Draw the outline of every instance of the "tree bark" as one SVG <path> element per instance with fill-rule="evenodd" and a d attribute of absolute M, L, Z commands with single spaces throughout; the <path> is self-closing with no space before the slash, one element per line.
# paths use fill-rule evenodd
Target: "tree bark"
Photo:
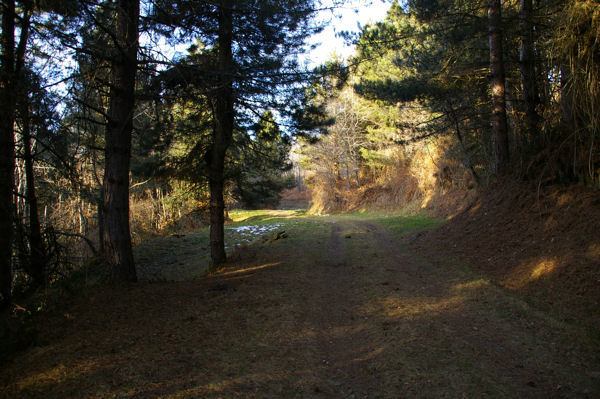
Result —
<path fill-rule="evenodd" d="M 28 91 L 22 86 L 18 91 L 19 95 L 20 111 L 22 122 L 22 139 L 25 177 L 25 197 L 28 210 L 28 225 L 29 255 L 25 265 L 27 272 L 33 279 L 35 286 L 44 286 L 46 282 L 46 253 L 42 239 L 41 228 L 39 220 L 37 196 L 35 186 L 34 161 L 31 149 L 32 142 Z M 33 3 L 24 0 L 25 7 L 21 21 L 21 32 L 17 48 L 15 73 L 22 85 L 28 80 L 24 73 L 26 46 L 29 35 L 31 7 Z"/>
<path fill-rule="evenodd" d="M 15 88 L 15 59 L 14 55 L 15 35 L 15 0 L 3 0 L 2 7 L 2 29 L 1 46 L 2 50 L 0 72 L 0 203 L 0 257 L 0 290 L 1 298 L 0 307 L 7 307 L 11 301 L 12 279 L 11 261 L 12 257 L 13 221 L 13 181 L 15 162 L 14 148 Z"/>
<path fill-rule="evenodd" d="M 30 250 L 28 262 L 28 273 L 33 279 L 37 286 L 44 286 L 46 282 L 46 252 L 43 243 L 38 213 L 38 204 L 35 186 L 34 165 L 33 156 L 31 150 L 31 135 L 29 119 L 29 110 L 26 93 L 22 105 L 23 130 L 22 134 L 24 162 L 25 166 L 26 194 L 26 198 L 29 211 L 29 216 L 28 220 L 29 228 L 29 240 Z"/>
<path fill-rule="evenodd" d="M 99 248 L 98 250 L 100 254 L 104 255 L 104 215 L 103 217 L 104 189 L 101 185 L 99 192 L 98 198 L 96 199 L 97 209 L 98 236 Z"/>
<path fill-rule="evenodd" d="M 532 15 L 533 11 L 532 0 L 520 0 L 519 19 L 520 43 L 520 52 L 519 61 L 522 84 L 522 97 L 524 102 L 525 114 L 525 129 L 529 142 L 535 142 L 538 135 L 538 131 L 539 116 L 537 112 L 537 107 L 540 102 L 539 94 L 537 88 L 535 61 L 534 40 L 534 26 L 532 22 Z"/>
<path fill-rule="evenodd" d="M 139 0 L 118 0 L 116 13 L 115 46 L 112 61 L 112 72 L 105 146 L 105 170 L 103 183 L 104 197 L 103 203 L 104 243 L 104 256 L 109 269 L 109 278 L 114 281 L 137 281 L 132 249 L 129 219 L 129 179 L 133 122 L 133 114 L 135 103 L 135 81 L 137 66 L 139 5 Z"/>
<path fill-rule="evenodd" d="M 492 115 L 492 130 L 494 141 L 494 146 L 495 168 L 496 173 L 501 174 L 507 171 L 509 160 L 508 127 L 506 114 L 505 95 L 505 76 L 503 58 L 503 49 L 502 42 L 503 38 L 501 22 L 501 0 L 488 0 L 488 20 L 489 34 L 490 56 Z"/>
<path fill-rule="evenodd" d="M 233 75 L 233 66 L 232 43 L 233 37 L 232 4 L 231 0 L 223 0 L 219 8 L 218 59 L 219 72 L 218 87 L 215 98 L 214 112 L 215 122 L 211 147 L 207 154 L 209 174 L 210 202 L 210 239 L 211 257 L 214 267 L 226 262 L 226 256 L 224 242 L 224 168 L 226 152 L 232 140 L 234 120 L 233 91 L 232 81 Z"/>

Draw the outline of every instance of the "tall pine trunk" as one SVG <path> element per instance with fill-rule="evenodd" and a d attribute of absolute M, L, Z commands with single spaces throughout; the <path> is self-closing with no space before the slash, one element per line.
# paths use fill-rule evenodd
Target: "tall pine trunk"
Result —
<path fill-rule="evenodd" d="M 108 117 L 105 144 L 105 169 L 103 185 L 103 230 L 104 256 L 109 268 L 109 277 L 114 281 L 137 281 L 133 257 L 130 231 L 129 208 L 129 179 L 133 122 L 135 81 L 137 66 L 139 5 L 139 0 L 117 0 L 114 52 L 112 62 L 112 73 Z"/>
<path fill-rule="evenodd" d="M 34 164 L 33 156 L 31 150 L 31 135 L 29 119 L 29 109 L 26 94 L 22 106 L 23 129 L 22 134 L 24 162 L 25 166 L 26 194 L 26 199 L 29 210 L 28 226 L 29 234 L 29 243 L 30 249 L 27 270 L 28 274 L 32 277 L 37 286 L 43 286 L 46 282 L 46 253 L 42 238 L 40 222 L 39 221 L 37 196 L 35 187 Z"/>
<path fill-rule="evenodd" d="M 218 62 L 219 72 L 218 87 L 216 93 L 214 111 L 215 122 L 211 147 L 207 155 L 209 174 L 210 200 L 210 239 L 211 257 L 214 267 L 226 262 L 226 256 L 224 242 L 224 168 L 226 152 L 232 140 L 234 120 L 233 93 L 232 81 L 233 75 L 232 37 L 233 33 L 232 16 L 232 0 L 222 0 L 219 12 Z"/>
<path fill-rule="evenodd" d="M 492 114 L 492 130 L 494 141 L 494 146 L 495 168 L 497 173 L 501 174 L 507 171 L 509 160 L 508 129 L 506 113 L 505 94 L 505 77 L 503 57 L 503 49 L 502 42 L 503 38 L 501 16 L 501 0 L 488 0 L 488 19 L 489 35 L 490 57 Z"/>
<path fill-rule="evenodd" d="M 15 0 L 3 0 L 2 9 L 2 21 L 0 81 L 0 207 L 0 265 L 0 290 L 1 298 L 0 307 L 5 307 L 9 305 L 11 300 L 12 280 L 11 260 L 12 256 L 13 222 L 13 193 L 15 158 L 14 152 L 15 84 L 15 58 L 14 54 L 15 34 Z"/>
<path fill-rule="evenodd" d="M 528 141 L 533 143 L 537 142 L 539 117 L 537 110 L 540 100 L 537 88 L 535 61 L 534 40 L 534 26 L 532 22 L 533 7 L 532 6 L 532 0 L 520 0 L 519 19 L 520 43 L 520 51 L 519 62 L 522 85 L 522 97 L 524 102 L 525 116 L 525 129 Z"/>
<path fill-rule="evenodd" d="M 15 76 L 18 76 L 22 88 L 18 91 L 19 95 L 20 111 L 22 122 L 22 139 L 25 175 L 25 194 L 28 211 L 28 224 L 29 256 L 26 262 L 27 272 L 32 278 L 36 286 L 44 286 L 46 282 L 46 252 L 43 243 L 39 218 L 37 197 L 35 185 L 34 164 L 33 155 L 31 151 L 32 142 L 28 91 L 23 88 L 27 79 L 24 73 L 26 45 L 29 36 L 30 20 L 30 14 L 32 5 L 31 1 L 24 1 L 25 7 L 21 21 L 21 32 L 16 54 Z"/>

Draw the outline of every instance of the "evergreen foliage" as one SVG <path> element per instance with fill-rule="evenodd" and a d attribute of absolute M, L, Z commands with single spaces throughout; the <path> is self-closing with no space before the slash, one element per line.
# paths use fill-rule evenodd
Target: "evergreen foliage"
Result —
<path fill-rule="evenodd" d="M 288 158 L 291 147 L 291 141 L 289 137 L 281 132 L 271 111 L 265 111 L 259 120 L 252 128 L 251 134 L 239 130 L 234 137 L 228 171 L 226 173 L 230 178 L 233 184 L 232 191 L 233 198 L 239 201 L 244 207 L 252 209 L 265 208 L 275 208 L 279 203 L 281 191 L 286 188 L 290 188 L 292 183 L 292 177 L 286 173 L 292 168 Z"/>
<path fill-rule="evenodd" d="M 434 187 L 472 187 L 478 184 L 486 184 L 500 172 L 537 180 L 539 184 L 554 182 L 571 183 L 580 182 L 593 186 L 599 185 L 598 143 L 595 139 L 598 119 L 590 110 L 597 108 L 597 31 L 592 25 L 598 10 L 598 2 L 509 2 L 413 0 L 405 3 L 393 2 L 384 21 L 364 27 L 358 40 L 356 54 L 348 63 L 347 87 L 327 87 L 322 82 L 314 81 L 308 93 L 303 115 L 317 115 L 312 119 L 322 130 L 313 130 L 308 122 L 303 129 L 311 133 L 312 143 L 303 144 L 304 166 L 314 174 L 310 178 L 315 203 L 331 203 L 330 209 L 344 209 L 344 197 L 356 197 L 356 190 L 364 191 L 354 203 L 374 201 L 367 196 L 391 190 L 397 194 L 380 194 L 394 202 L 403 201 L 416 195 L 428 199 Z M 323 170 L 323 152 L 335 154 L 331 149 L 344 147 L 336 132 L 339 110 L 335 105 L 341 94 L 350 91 L 358 95 L 352 101 L 352 108 L 360 108 L 364 121 L 359 130 L 360 142 L 358 154 L 359 184 L 350 190 L 351 179 L 336 172 L 338 162 L 334 162 L 327 172 Z M 567 12 L 560 11 L 568 3 Z"/>

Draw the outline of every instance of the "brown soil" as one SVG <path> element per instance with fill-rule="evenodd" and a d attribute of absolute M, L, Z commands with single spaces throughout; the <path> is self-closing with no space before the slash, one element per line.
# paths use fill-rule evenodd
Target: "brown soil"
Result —
<path fill-rule="evenodd" d="M 512 181 L 503 181 L 491 187 L 467 208 L 436 230 L 421 235 L 414 240 L 418 249 L 436 252 L 438 256 L 452 256 L 465 260 L 489 278 L 502 286 L 531 298 L 538 305 L 553 309 L 567 317 L 568 321 L 577 321 L 600 331 L 600 193 L 580 187 L 549 187 L 540 189 Z"/>
<path fill-rule="evenodd" d="M 531 307 L 518 296 L 491 283 L 458 262 L 429 260 L 408 247 L 409 229 L 404 229 L 402 220 L 343 218 L 302 219 L 286 228 L 290 237 L 249 248 L 237 254 L 235 262 L 215 275 L 192 281 L 142 284 L 114 289 L 96 290 L 38 321 L 45 345 L 28 349 L 0 373 L 1 397 L 52 398 L 436 398 L 483 397 L 505 398 L 574 397 L 591 398 L 600 395 L 600 345 L 581 329 Z"/>

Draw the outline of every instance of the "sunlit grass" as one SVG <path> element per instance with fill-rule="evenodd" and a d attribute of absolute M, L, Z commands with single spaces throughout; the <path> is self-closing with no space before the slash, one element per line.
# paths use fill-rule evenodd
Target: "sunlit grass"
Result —
<path fill-rule="evenodd" d="M 442 224 L 443 220 L 432 218 L 426 214 L 421 214 L 412 216 L 396 215 L 377 217 L 376 221 L 388 229 L 393 232 L 397 232 L 412 233 L 418 231 L 430 229 L 434 228 Z"/>
<path fill-rule="evenodd" d="M 385 317 L 402 318 L 429 317 L 443 313 L 456 312 L 460 311 L 467 301 L 477 297 L 478 293 L 490 286 L 490 282 L 484 279 L 478 279 L 470 281 L 450 285 L 448 295 L 440 297 L 414 296 L 407 297 L 393 296 L 383 299 L 378 305 Z"/>
<path fill-rule="evenodd" d="M 477 279 L 475 280 L 463 283 L 458 283 L 451 287 L 451 291 L 458 291 L 458 292 L 462 291 L 480 289 L 482 288 L 490 285 L 489 281 L 485 279 Z"/>
<path fill-rule="evenodd" d="M 94 360 L 88 360 L 67 366 L 63 362 L 53 367 L 26 375 L 16 381 L 12 388 L 18 393 L 30 391 L 43 391 L 55 385 L 62 384 L 67 384 L 72 381 L 91 376 L 100 371 L 105 365 L 99 363 Z"/>
<path fill-rule="evenodd" d="M 234 223 L 249 223 L 247 222 L 260 223 L 269 222 L 280 219 L 299 217 L 306 215 L 306 210 L 247 210 L 235 209 L 229 211 L 229 216 Z"/>
<path fill-rule="evenodd" d="M 427 212 L 423 211 L 418 213 L 408 213 L 400 211 L 396 211 L 394 212 L 359 212 L 334 216 L 335 218 L 346 219 L 353 219 L 370 220 L 383 223 L 387 227 L 400 227 L 417 228 L 424 227 L 422 228 L 434 227 L 444 222 L 442 219 L 438 219 L 434 217 Z"/>

